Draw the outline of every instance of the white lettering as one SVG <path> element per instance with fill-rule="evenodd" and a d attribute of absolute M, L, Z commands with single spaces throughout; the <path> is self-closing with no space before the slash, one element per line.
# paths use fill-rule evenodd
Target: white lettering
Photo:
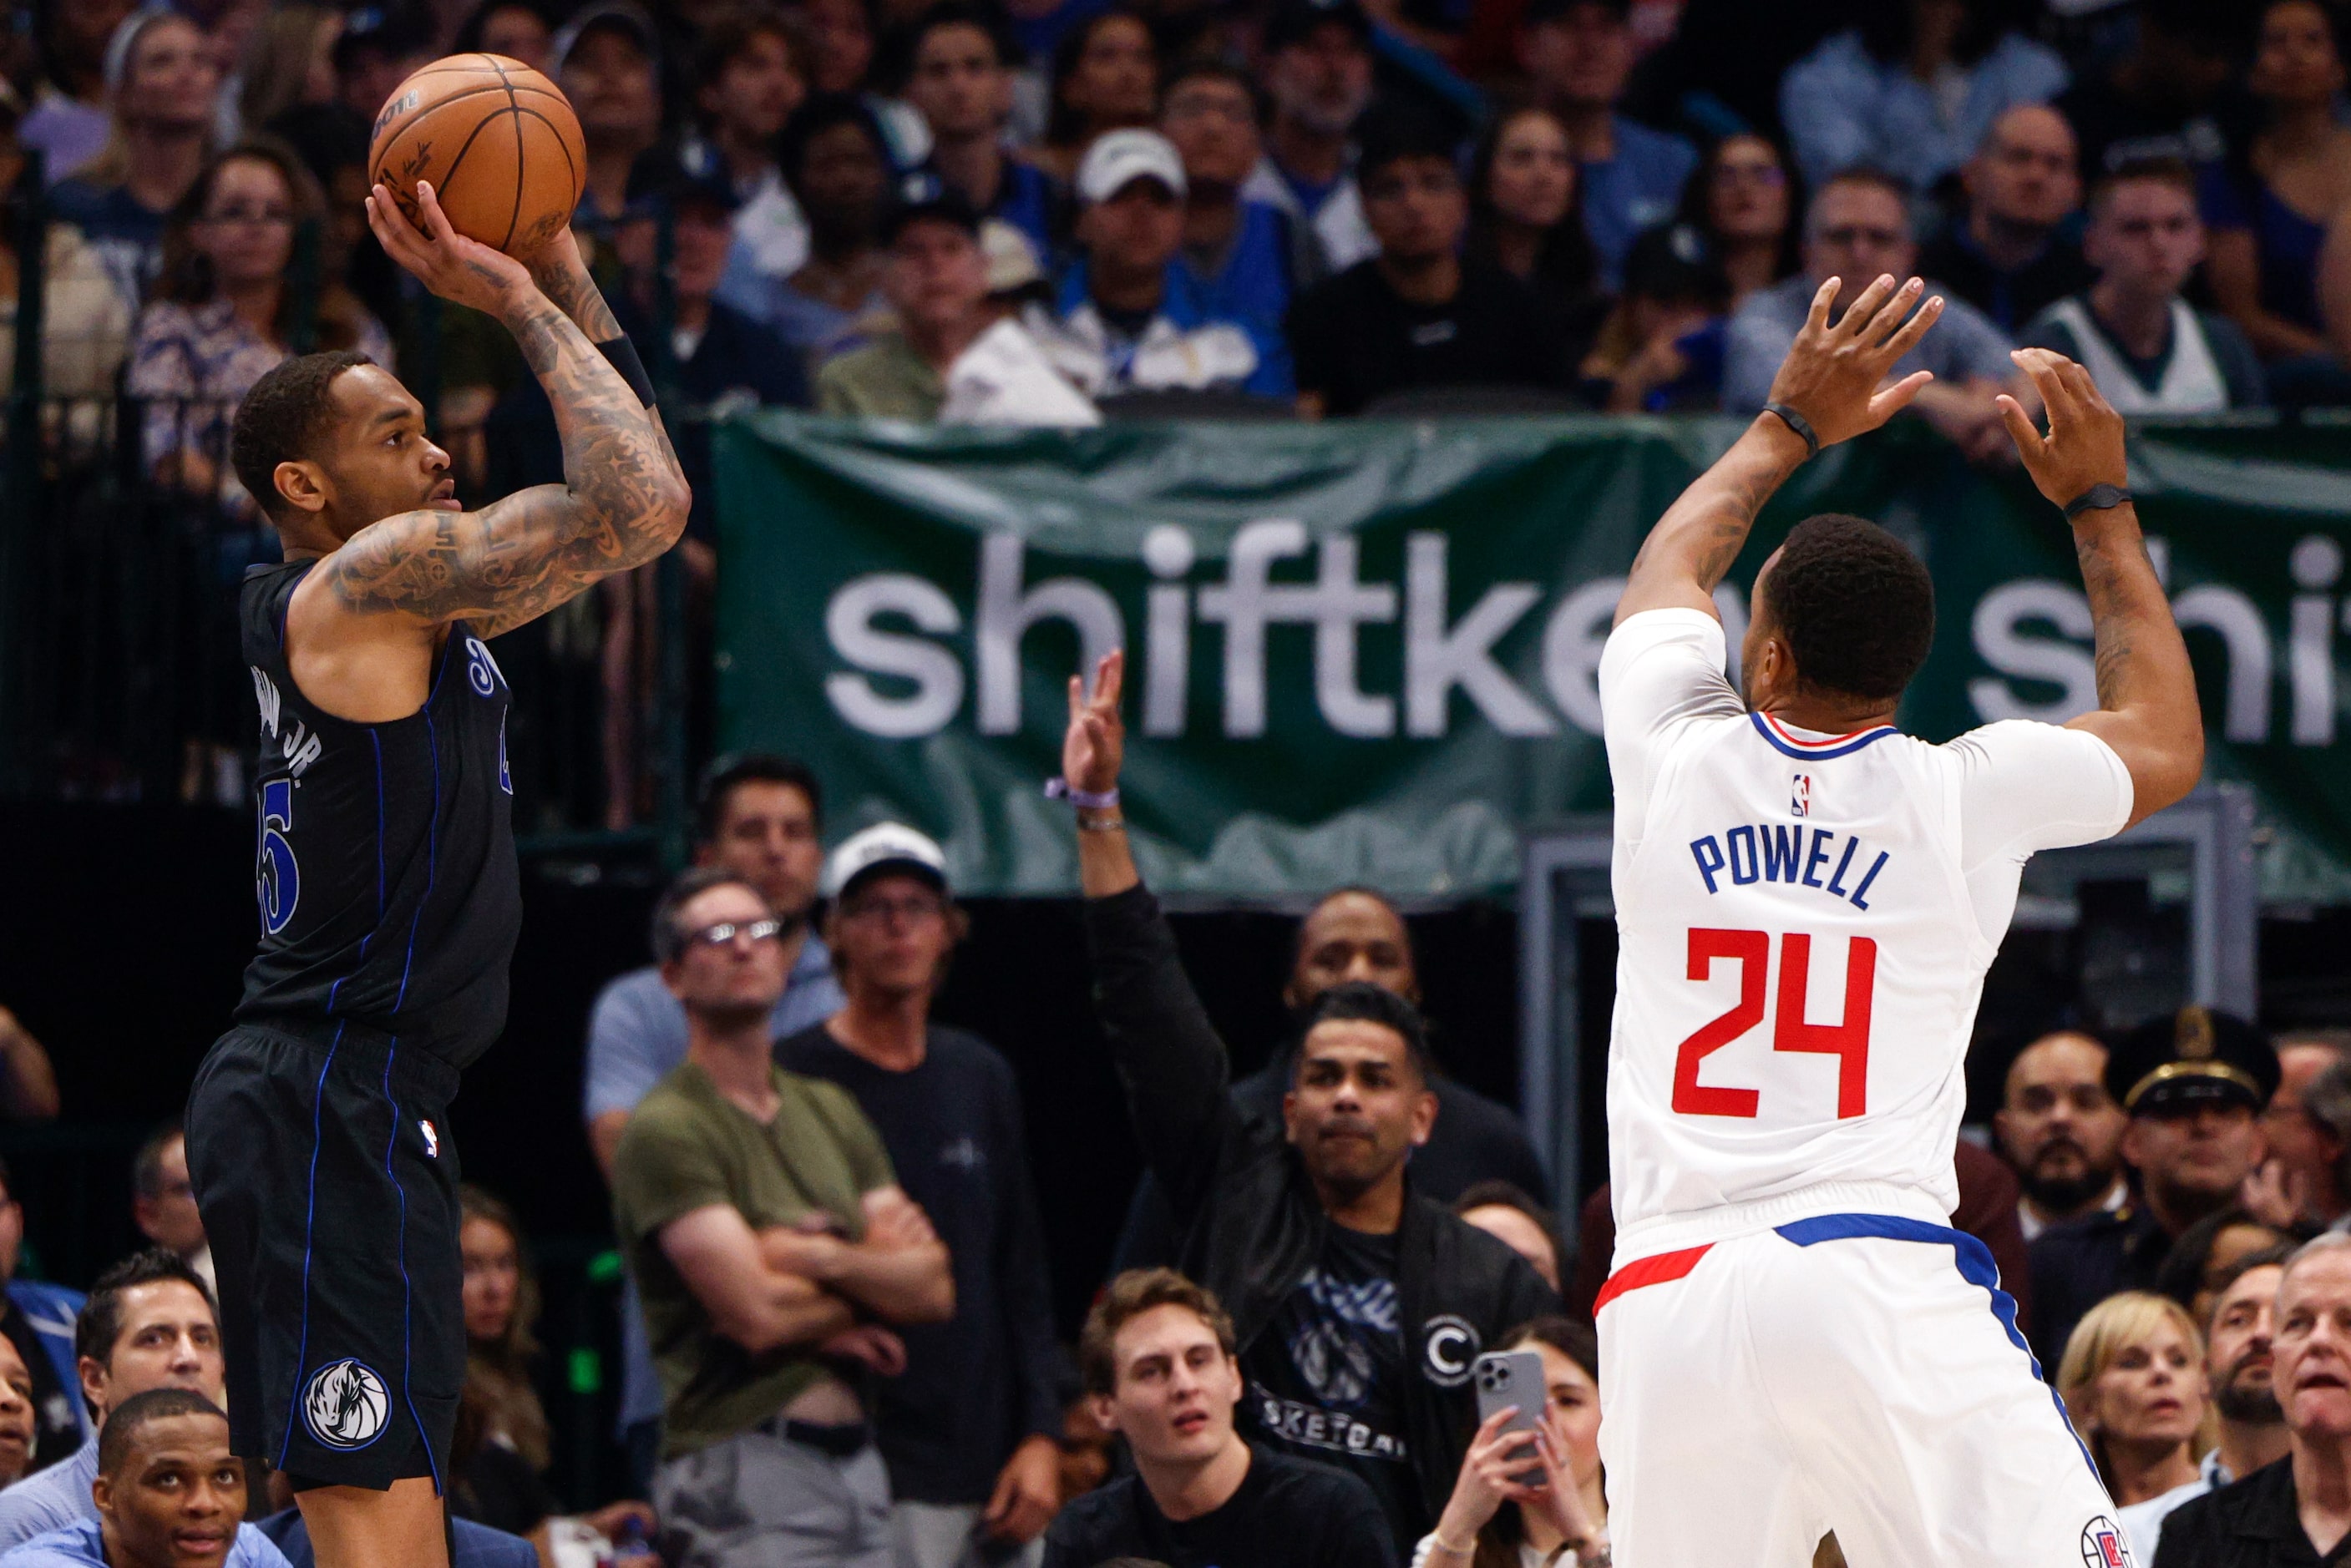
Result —
<path fill-rule="evenodd" d="M 1190 657 L 1190 589 L 1178 582 L 1191 571 L 1197 552 L 1189 535 L 1176 524 L 1162 524 L 1152 527 L 1144 537 L 1141 555 L 1154 576 L 1166 580 L 1150 587 L 1146 596 L 1146 639 L 1143 727 L 1144 734 L 1166 737 L 1181 735 L 1186 726 Z"/>
<path fill-rule="evenodd" d="M 1430 738 L 1446 733 L 1450 691 L 1458 685 L 1495 728 L 1510 736 L 1541 736 L 1555 733 L 1557 725 L 1496 664 L 1489 654 L 1494 644 L 1541 598 L 1541 589 L 1530 582 L 1491 585 L 1467 614 L 1447 630 L 1447 538 L 1442 533 L 1416 532 L 1407 536 L 1405 643 L 1406 732 Z"/>
<path fill-rule="evenodd" d="M 2219 632 L 2228 654 L 2222 732 L 2231 742 L 2261 742 L 2268 738 L 2273 657 L 2267 628 L 2258 607 L 2249 597 L 2231 587 L 2208 583 L 2188 590 L 2174 601 L 2173 613 L 2183 632 L 2193 626 Z"/>
<path fill-rule="evenodd" d="M 964 699 L 965 671 L 953 651 L 928 639 L 884 630 L 873 624 L 879 616 L 904 615 L 918 630 L 938 636 L 960 631 L 961 617 L 947 595 L 928 581 L 905 574 L 882 573 L 852 579 L 834 594 L 827 607 L 826 633 L 836 656 L 864 673 L 834 672 L 824 680 L 827 698 L 847 723 L 868 733 L 890 739 L 914 738 L 933 734 L 951 722 Z M 905 695 L 884 695 L 867 677 L 888 676 L 913 682 L 914 690 Z"/>
<path fill-rule="evenodd" d="M 277 731 L 281 709 L 281 695 L 266 674 L 257 667 L 248 667 L 254 684 L 262 726 L 266 732 L 274 736 Z"/>
<path fill-rule="evenodd" d="M 2006 679 L 1979 678 L 1968 683 L 1969 697 L 1979 716 L 1987 722 L 2019 718 L 2060 723 L 2096 706 L 2095 672 L 2092 654 L 2067 639 L 2088 639 L 2093 632 L 2093 618 L 2084 594 L 2048 579 L 2022 579 L 1998 587 L 1978 602 L 1970 623 L 1976 654 Z M 2018 694 L 2010 680 L 2032 679 L 2059 686 L 2061 695 L 2048 702 L 2032 702 Z M 2057 639 L 2022 635 L 2023 623 L 2036 619 L 2050 622 L 2060 635 Z"/>
<path fill-rule="evenodd" d="M 1573 724 L 1588 733 L 1602 734 L 1604 726 L 1597 684 L 1597 672 L 1614 609 L 1627 579 L 1609 576 L 1585 584 L 1564 597 L 1552 613 L 1542 641 L 1542 662 L 1545 684 L 1552 698 Z"/>
<path fill-rule="evenodd" d="M 1304 524 L 1293 519 L 1264 519 L 1247 524 L 1236 533 L 1228 548 L 1225 584 L 1201 589 L 1197 597 L 1200 620 L 1224 625 L 1224 732 L 1230 738 L 1253 738 L 1265 732 L 1265 632 L 1271 620 L 1308 620 L 1311 614 L 1300 612 L 1299 600 L 1311 600 L 1313 589 L 1296 586 L 1274 587 L 1269 578 L 1275 560 L 1303 554 L 1309 541 Z"/>
<path fill-rule="evenodd" d="M 982 541 L 978 600 L 974 628 L 977 669 L 977 727 L 984 735 L 1018 733 L 1021 719 L 1020 644 L 1029 629 L 1041 620 L 1061 618 L 1076 629 L 1080 642 L 1079 669 L 1091 672 L 1098 659 L 1125 643 L 1124 621 L 1110 595 L 1099 586 L 1076 577 L 1052 578 L 1022 592 L 1025 540 L 1012 533 L 993 533 Z"/>
<path fill-rule="evenodd" d="M 1391 585 L 1366 586 L 1358 580 L 1359 540 L 1352 535 L 1333 533 L 1320 538 L 1320 575 L 1314 609 L 1315 637 L 1314 677 L 1317 703 L 1325 720 L 1338 733 L 1359 738 L 1385 738 L 1395 732 L 1395 701 L 1388 695 L 1365 695 L 1358 686 L 1358 627 L 1364 623 L 1393 623 L 1396 614 L 1396 589 Z"/>

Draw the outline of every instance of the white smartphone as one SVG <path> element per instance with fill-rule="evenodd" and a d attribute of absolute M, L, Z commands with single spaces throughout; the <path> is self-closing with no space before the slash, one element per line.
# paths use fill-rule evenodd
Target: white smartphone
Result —
<path fill-rule="evenodd" d="M 1542 1359 L 1537 1351 L 1530 1349 L 1480 1355 L 1472 1366 L 1479 1425 L 1505 1407 L 1517 1407 L 1500 1429 L 1506 1432 L 1524 1431 L 1531 1438 L 1541 1419 L 1548 1394 Z M 1512 1458 L 1534 1459 L 1532 1443 L 1512 1450 Z"/>

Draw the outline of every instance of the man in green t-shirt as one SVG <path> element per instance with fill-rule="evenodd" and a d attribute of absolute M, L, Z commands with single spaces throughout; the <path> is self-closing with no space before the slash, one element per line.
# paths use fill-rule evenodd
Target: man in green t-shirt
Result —
<path fill-rule="evenodd" d="M 653 1487 L 669 1560 L 682 1568 L 751 1568 L 786 1562 L 820 1568 L 887 1568 L 892 1562 L 887 1477 L 871 1441 L 860 1381 L 904 1370 L 904 1347 L 888 1325 L 946 1321 L 955 1306 L 948 1256 L 920 1208 L 899 1188 L 878 1135 L 845 1091 L 774 1065 L 768 1022 L 786 980 L 779 925 L 756 889 L 729 872 L 705 868 L 680 877 L 656 907 L 652 935 L 663 978 L 688 1016 L 688 1057 L 638 1106 L 613 1155 L 617 1228 L 639 1291 L 665 1399 L 663 1451 Z"/>

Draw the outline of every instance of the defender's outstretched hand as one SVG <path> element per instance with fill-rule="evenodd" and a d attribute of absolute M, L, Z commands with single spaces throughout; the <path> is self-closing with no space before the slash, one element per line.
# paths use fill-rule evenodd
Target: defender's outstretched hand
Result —
<path fill-rule="evenodd" d="M 1123 649 L 1114 649 L 1098 660 L 1089 698 L 1081 675 L 1071 675 L 1069 684 L 1070 720 L 1064 741 L 1062 776 L 1072 788 L 1090 794 L 1104 794 L 1116 788 L 1123 759 L 1123 728 L 1120 710 L 1123 664 Z"/>
<path fill-rule="evenodd" d="M 532 289 L 532 275 L 524 264 L 500 251 L 455 232 L 428 182 L 419 181 L 414 200 L 423 221 L 422 228 L 408 219 L 390 191 L 381 183 L 374 185 L 366 202 L 368 223 L 387 254 L 442 298 L 496 316 L 518 295 Z"/>
<path fill-rule="evenodd" d="M 2123 486 L 2127 472 L 2124 419 L 2102 398 L 2086 369 L 2069 358 L 2042 348 L 2012 350 L 2011 357 L 2032 381 L 2046 408 L 2050 432 L 2043 438 L 2015 398 L 2003 392 L 1995 401 L 2026 469 L 2045 498 L 2062 508 L 2101 483 Z"/>
<path fill-rule="evenodd" d="M 1899 286 L 1891 275 L 1882 275 L 1863 291 L 1834 326 L 1828 315 L 1843 284 L 1830 277 L 1816 292 L 1804 324 L 1773 380 L 1769 399 L 1792 407 L 1811 424 L 1823 447 L 1877 428 L 1909 403 L 1934 377 L 1922 369 L 1888 387 L 1883 384 L 1895 365 L 1915 347 L 1942 313 L 1944 300 L 1938 296 L 1917 304 L 1924 284 L 1917 276 Z"/>

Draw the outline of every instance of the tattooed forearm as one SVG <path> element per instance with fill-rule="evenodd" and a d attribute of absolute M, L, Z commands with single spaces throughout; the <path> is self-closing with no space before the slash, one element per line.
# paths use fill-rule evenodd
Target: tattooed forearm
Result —
<path fill-rule="evenodd" d="M 2145 673 L 2138 653 L 2141 623 L 2152 613 L 2169 625 L 2170 615 L 2136 524 L 2116 523 L 2095 523 L 2076 532 L 2077 556 L 2093 611 L 2095 684 L 2101 708 L 2118 711 L 2136 699 Z"/>
<path fill-rule="evenodd" d="M 1631 581 L 1636 584 L 1651 575 L 1680 574 L 1709 594 L 1735 562 L 1761 510 L 1803 459 L 1805 448 L 1774 419 L 1763 420 L 1686 491 L 1645 539 L 1632 569 Z"/>

